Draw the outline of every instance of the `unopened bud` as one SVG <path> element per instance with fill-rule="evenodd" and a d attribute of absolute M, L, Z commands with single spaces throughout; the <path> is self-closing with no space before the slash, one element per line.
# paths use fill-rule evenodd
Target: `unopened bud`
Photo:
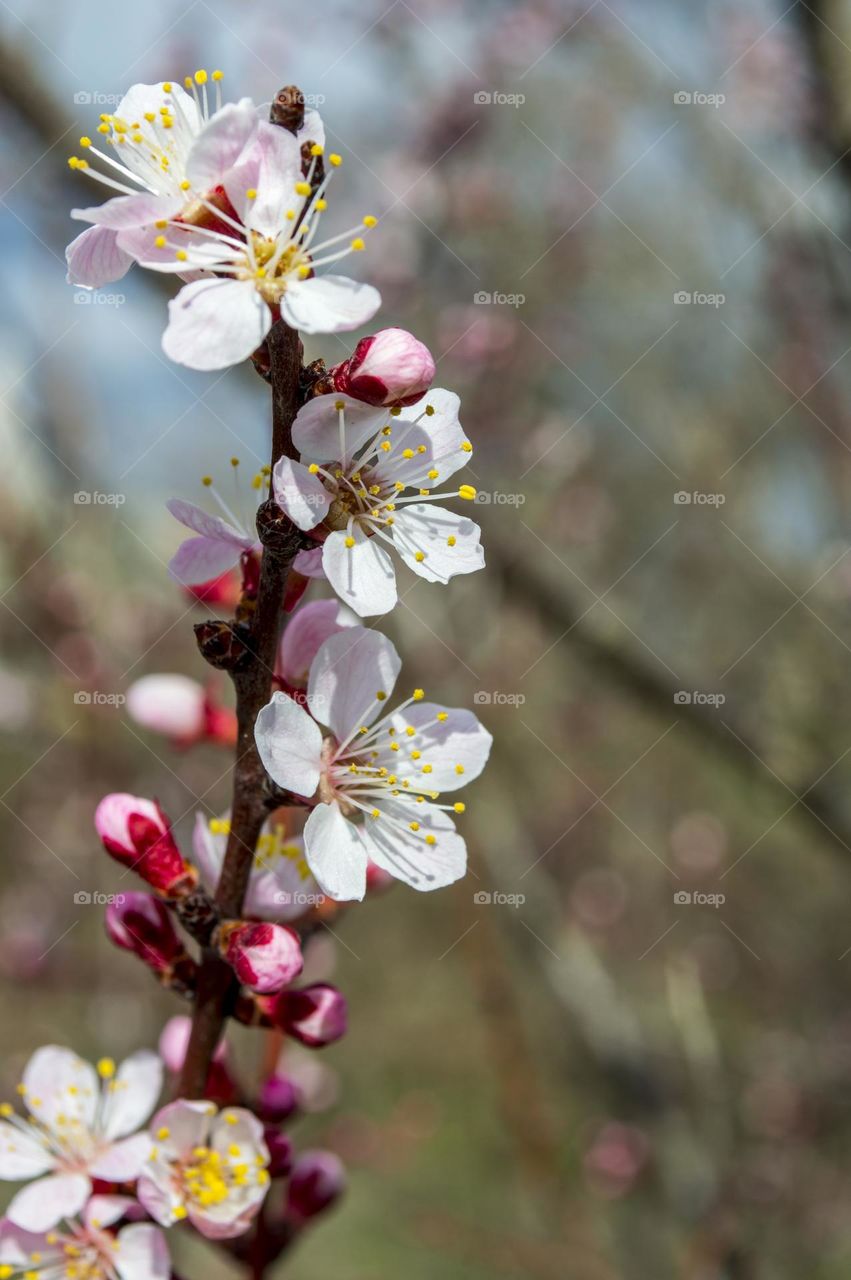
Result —
<path fill-rule="evenodd" d="M 269 1163 L 267 1167 L 270 1178 L 283 1177 L 289 1174 L 292 1168 L 293 1160 L 293 1148 L 290 1139 L 275 1128 L 267 1126 L 264 1130 L 264 1140 L 269 1152 Z"/>
<path fill-rule="evenodd" d="M 241 983 L 259 994 L 269 994 L 278 992 L 300 974 L 304 965 L 298 935 L 287 927 L 271 923 L 257 923 L 237 921 L 221 924 L 214 935 L 214 944 L 234 970 Z"/>
<path fill-rule="evenodd" d="M 338 1199 L 345 1188 L 345 1171 L 341 1160 L 333 1153 L 321 1150 L 310 1150 L 302 1153 L 296 1160 L 287 1190 L 287 1215 L 296 1223 L 301 1224 L 324 1211 Z"/>
<path fill-rule="evenodd" d="M 127 690 L 127 711 L 136 723 L 147 729 L 180 742 L 192 742 L 202 735 L 204 727 L 205 692 L 202 685 L 189 677 L 174 673 L 149 674 L 134 682 Z"/>
<path fill-rule="evenodd" d="M 414 403 L 422 397 L 429 388 L 435 373 L 434 360 L 426 346 L 404 329 L 388 328 L 359 342 L 351 358 L 329 371 L 335 390 L 372 405 L 381 406 L 406 406 Z"/>
<path fill-rule="evenodd" d="M 157 972 L 163 972 L 187 953 L 173 925 L 169 911 L 161 901 L 147 893 L 132 891 L 118 896 L 119 900 L 108 905 L 105 914 L 105 925 L 108 936 L 115 945 L 136 955 Z"/>
<path fill-rule="evenodd" d="M 262 1119 L 274 1123 L 279 1123 L 289 1118 L 298 1109 L 298 1095 L 294 1083 L 285 1076 L 274 1074 L 265 1080 L 260 1090 L 258 1101 L 258 1113 Z"/>
<path fill-rule="evenodd" d="M 328 984 L 320 983 L 297 990 L 282 992 L 275 1003 L 272 1016 L 276 1025 L 309 1047 L 322 1047 L 342 1038 L 347 1028 L 347 1004 L 344 996 L 334 987 Z"/>
<path fill-rule="evenodd" d="M 155 802 L 123 793 L 110 793 L 99 803 L 95 815 L 95 827 L 107 852 L 123 865 L 135 871 L 153 888 L 168 897 L 181 897 L 191 890 L 197 882 L 197 874 L 192 866 L 184 861 L 173 838 L 168 820 Z"/>

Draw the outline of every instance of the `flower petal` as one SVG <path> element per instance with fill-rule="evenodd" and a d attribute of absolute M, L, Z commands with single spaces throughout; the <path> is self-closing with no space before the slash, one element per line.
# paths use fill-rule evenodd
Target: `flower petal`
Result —
<path fill-rule="evenodd" d="M 123 1228 L 116 1237 L 112 1255 L 113 1264 L 121 1280 L 169 1280 L 171 1269 L 169 1252 L 164 1233 L 151 1223 L 133 1223 Z"/>
<path fill-rule="evenodd" d="M 387 409 L 374 407 L 342 394 L 329 394 L 312 398 L 299 410 L 293 425 L 293 441 L 304 460 L 318 462 L 341 461 L 341 446 L 338 405 L 343 407 L 345 432 L 344 443 L 348 461 L 369 440 L 394 420 Z"/>
<path fill-rule="evenodd" d="M 106 1087 L 106 1098 L 101 1117 L 102 1133 L 109 1139 L 122 1138 L 133 1132 L 148 1120 L 155 1106 L 162 1088 L 163 1074 L 163 1064 L 158 1054 L 146 1049 L 133 1054 L 121 1064 L 115 1077 Z"/>
<path fill-rule="evenodd" d="M 36 1051 L 30 1059 L 23 1073 L 24 1100 L 28 1110 L 50 1130 L 56 1133 L 59 1116 L 65 1117 L 64 1122 L 76 1121 L 86 1129 L 92 1129 L 100 1091 L 100 1083 L 94 1068 L 69 1049 L 57 1046 L 45 1046 Z"/>
<path fill-rule="evenodd" d="M 355 616 L 335 599 L 308 602 L 296 611 L 284 630 L 279 648 L 278 669 L 281 676 L 293 687 L 306 687 L 310 667 L 321 645 L 331 636 L 354 625 L 356 621 Z"/>
<path fill-rule="evenodd" d="M 307 467 L 286 457 L 282 457 L 275 466 L 273 473 L 273 490 L 275 499 L 298 528 L 304 531 L 310 531 L 326 517 L 331 505 L 331 498 L 318 476 L 311 474 Z"/>
<path fill-rule="evenodd" d="M 402 741 L 408 740 L 411 746 L 422 754 L 415 760 L 394 752 L 393 768 L 400 780 L 409 780 L 424 789 L 440 792 L 457 790 L 479 776 L 487 762 L 493 738 L 472 712 L 466 709 L 445 709 L 433 703 L 420 702 L 412 705 L 392 717 Z M 416 730 L 413 736 L 401 736 L 408 725 Z M 429 766 L 428 773 L 423 772 L 424 766 Z M 438 715 L 446 717 L 438 721 Z"/>
<path fill-rule="evenodd" d="M 366 323 L 380 308 L 381 296 L 375 288 L 341 276 L 327 275 L 290 283 L 281 301 L 281 314 L 287 323 L 307 334 L 349 331 Z"/>
<path fill-rule="evenodd" d="M 7 1215 L 12 1222 L 28 1231 L 46 1231 L 55 1226 L 61 1219 L 76 1216 L 84 1206 L 91 1192 L 91 1182 L 84 1174 L 57 1174 L 35 1181 L 17 1193 L 8 1207 Z"/>
<path fill-rule="evenodd" d="M 339 742 L 347 741 L 362 726 L 368 726 L 377 718 L 394 687 L 401 667 L 401 661 L 393 643 L 377 630 L 357 626 L 346 629 L 332 636 L 321 645 L 311 666 L 308 687 L 308 704 L 312 715 L 330 728 Z"/>
<path fill-rule="evenodd" d="M 149 1156 L 152 1145 L 151 1139 L 145 1131 L 115 1142 L 105 1151 L 92 1161 L 89 1167 L 93 1176 L 107 1181 L 119 1183 L 133 1180 L 139 1176 Z"/>
<path fill-rule="evenodd" d="M 108 228 L 118 232 L 146 226 L 160 219 L 168 219 L 179 213 L 183 202 L 179 197 L 162 196 L 146 193 L 140 193 L 114 197 L 99 205 L 72 209 L 71 214 L 72 218 Z"/>
<path fill-rule="evenodd" d="M 305 826 L 304 835 L 307 862 L 323 892 L 338 901 L 363 900 L 366 889 L 367 854 L 358 829 L 342 816 L 338 803 L 321 804 L 312 810 Z"/>
<path fill-rule="evenodd" d="M 398 507 L 390 534 L 401 557 L 414 572 L 428 581 L 446 583 L 455 575 L 474 572 L 484 567 L 484 551 L 480 544 L 481 529 L 468 517 L 431 503 L 419 503 Z M 417 559 L 419 553 L 425 558 Z"/>
<path fill-rule="evenodd" d="M 224 541 L 240 549 L 249 549 L 254 541 L 229 522 L 208 512 L 194 504 L 181 499 L 169 499 L 166 504 L 167 509 L 184 526 L 207 538 Z"/>
<path fill-rule="evenodd" d="M 376 538 L 369 537 L 357 526 L 353 526 L 351 536 L 341 531 L 332 533 L 323 544 L 323 567 L 326 576 L 340 598 L 362 617 L 386 613 L 394 607 L 397 597 L 395 572 L 391 558 Z M 352 548 L 347 545 L 348 537 L 355 539 Z"/>
<path fill-rule="evenodd" d="M 133 258 L 118 247 L 116 233 L 108 228 L 95 226 L 87 228 L 66 247 L 67 283 L 88 288 L 97 288 L 121 279 L 133 263 Z"/>
<path fill-rule="evenodd" d="M 198 191 L 206 191 L 219 185 L 227 171 L 238 161 L 244 148 L 257 131 L 258 122 L 254 106 L 250 99 L 244 98 L 238 103 L 228 103 L 215 113 L 192 144 L 186 161 L 186 177 Z"/>
<path fill-rule="evenodd" d="M 431 805 L 381 799 L 375 803 L 383 815 L 366 823 L 364 839 L 370 859 L 390 874 L 420 891 L 428 891 L 444 887 L 463 877 L 466 871 L 466 847 L 447 814 Z M 419 831 L 410 830 L 410 822 L 418 823 Z"/>
<path fill-rule="evenodd" d="M 460 402 L 457 395 L 442 388 L 433 387 L 415 404 L 404 409 L 401 416 L 393 420 L 393 448 L 390 453 L 379 457 L 371 477 L 375 482 L 388 483 L 400 482 L 407 487 L 426 488 L 443 485 L 448 478 L 471 460 L 472 452 L 458 417 Z M 409 451 L 412 456 L 405 458 L 404 451 Z"/>
<path fill-rule="evenodd" d="M 293 570 L 304 577 L 315 579 L 324 579 L 325 575 L 322 563 L 322 549 L 320 545 L 299 552 L 293 562 Z"/>
<path fill-rule="evenodd" d="M 34 1131 L 32 1135 L 4 1121 L 0 1121 L 0 1180 L 21 1180 L 36 1177 L 47 1172 L 54 1167 L 55 1161 L 46 1144 L 40 1141 Z"/>
<path fill-rule="evenodd" d="M 168 564 L 169 575 L 177 582 L 184 586 L 191 586 L 208 582 L 238 564 L 242 552 L 231 543 L 203 537 L 193 537 L 182 542 Z"/>
<path fill-rule="evenodd" d="M 225 177 L 224 185 L 232 205 L 241 221 L 271 239 L 281 231 L 283 213 L 288 208 L 299 209 L 304 200 L 295 193 L 295 184 L 302 179 L 300 145 L 290 131 L 262 120 L 258 125 L 256 135 L 240 160 Z M 256 192 L 252 198 L 247 195 L 249 191 Z"/>
<path fill-rule="evenodd" d="M 318 786 L 321 768 L 322 735 L 318 725 L 304 709 L 281 691 L 276 691 L 267 705 L 260 710 L 255 727 L 255 739 L 260 757 L 268 773 L 280 787 L 305 797 L 311 797 Z"/>
<path fill-rule="evenodd" d="M 178 363 L 203 371 L 220 369 L 247 359 L 263 340 L 271 325 L 271 312 L 251 282 L 204 279 L 184 287 L 169 304 L 169 324 L 163 336 L 162 345 L 165 354 Z"/>
<path fill-rule="evenodd" d="M 134 1197 L 105 1195 L 95 1195 L 88 1202 L 83 1213 L 83 1222 L 88 1228 L 109 1227 L 125 1215 L 127 1211 L 135 1206 L 136 1202 Z"/>
<path fill-rule="evenodd" d="M 210 1102 L 179 1099 L 159 1109 L 151 1121 L 149 1132 L 155 1139 L 158 1151 L 168 1160 L 182 1160 L 189 1156 L 194 1148 L 205 1144 L 210 1127 L 211 1115 L 215 1113 L 215 1107 Z"/>

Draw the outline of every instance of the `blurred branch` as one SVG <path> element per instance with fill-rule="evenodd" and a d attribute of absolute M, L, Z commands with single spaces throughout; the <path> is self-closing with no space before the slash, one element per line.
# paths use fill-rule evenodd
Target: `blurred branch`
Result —
<path fill-rule="evenodd" d="M 506 548 L 494 547 L 492 538 L 489 548 L 490 566 L 499 572 L 511 598 L 534 611 L 554 633 L 570 643 L 579 660 L 655 716 L 670 720 L 672 713 L 700 745 L 711 748 L 723 762 L 746 775 L 785 808 L 796 807 L 823 841 L 847 858 L 851 855 L 851 827 L 820 780 L 808 786 L 782 777 L 765 762 L 760 744 L 752 742 L 746 729 L 728 715 L 722 720 L 716 712 L 698 703 L 678 703 L 676 686 L 638 655 L 599 630 L 575 604 L 562 582 L 557 582 L 532 563 L 511 558 Z"/>

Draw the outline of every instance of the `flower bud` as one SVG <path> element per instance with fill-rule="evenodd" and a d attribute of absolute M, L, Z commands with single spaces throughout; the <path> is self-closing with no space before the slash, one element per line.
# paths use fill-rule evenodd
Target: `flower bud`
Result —
<path fill-rule="evenodd" d="M 267 1167 L 270 1178 L 281 1177 L 288 1175 L 292 1169 L 293 1157 L 293 1148 L 290 1139 L 274 1127 L 266 1126 L 264 1130 L 264 1140 L 269 1152 L 269 1163 Z"/>
<path fill-rule="evenodd" d="M 202 735 L 204 727 L 205 690 L 199 682 L 179 674 L 163 673 L 146 675 L 132 684 L 127 691 L 127 712 L 136 723 L 149 730 L 180 741 L 193 741 Z"/>
<path fill-rule="evenodd" d="M 347 1004 L 344 996 L 330 984 L 319 983 L 302 989 L 283 992 L 276 1001 L 272 1015 L 275 1024 L 302 1043 L 310 1047 L 322 1047 L 342 1038 L 347 1028 Z"/>
<path fill-rule="evenodd" d="M 434 360 L 426 347 L 404 329 L 388 328 L 360 341 L 350 359 L 329 371 L 336 391 L 375 406 L 403 406 L 413 404 L 423 396 L 430 386 L 435 373 Z"/>
<path fill-rule="evenodd" d="M 289 1118 L 298 1109 L 298 1096 L 295 1084 L 285 1076 L 274 1074 L 266 1079 L 261 1087 L 258 1100 L 258 1113 L 262 1119 L 274 1123 L 279 1123 Z"/>
<path fill-rule="evenodd" d="M 183 1067 L 191 1033 L 192 1019 L 184 1015 L 177 1015 L 168 1020 L 161 1033 L 158 1045 L 159 1053 L 165 1064 L 167 1070 L 175 1074 L 179 1073 Z M 223 1063 L 227 1056 L 227 1043 L 222 1039 L 218 1044 L 214 1053 L 214 1063 Z"/>
<path fill-rule="evenodd" d="M 147 893 L 131 891 L 118 896 L 118 900 L 108 905 L 105 914 L 105 927 L 110 940 L 118 947 L 136 954 L 151 968 L 161 973 L 187 953 L 173 925 L 169 911 L 162 902 Z"/>
<path fill-rule="evenodd" d="M 302 1153 L 296 1160 L 287 1190 L 287 1213 L 290 1218 L 300 1225 L 330 1207 L 340 1196 L 345 1188 L 345 1171 L 341 1160 L 333 1153 L 320 1150 L 310 1150 Z"/>
<path fill-rule="evenodd" d="M 99 803 L 95 816 L 95 827 L 107 852 L 123 865 L 135 871 L 153 888 L 169 897 L 182 897 L 197 884 L 197 874 L 192 866 L 184 861 L 174 841 L 168 820 L 155 802 L 123 793 L 110 793 Z"/>
<path fill-rule="evenodd" d="M 259 994 L 270 994 L 279 991 L 299 974 L 304 966 L 298 935 L 292 930 L 277 924 L 236 921 L 220 924 L 214 936 L 214 943 L 222 956 L 232 967 L 241 983 Z"/>

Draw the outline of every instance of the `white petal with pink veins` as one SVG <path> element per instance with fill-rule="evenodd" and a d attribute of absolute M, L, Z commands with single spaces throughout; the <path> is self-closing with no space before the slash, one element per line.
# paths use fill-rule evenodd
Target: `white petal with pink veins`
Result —
<path fill-rule="evenodd" d="M 211 1115 L 216 1109 L 209 1102 L 180 1099 L 160 1109 L 151 1120 L 149 1130 L 156 1143 L 157 1150 L 167 1159 L 183 1159 L 190 1155 L 194 1148 L 205 1145 L 210 1125 Z"/>
<path fill-rule="evenodd" d="M 463 447 L 468 441 L 458 418 L 460 402 L 456 394 L 438 387 L 432 389 L 417 403 L 404 409 L 401 416 L 393 420 L 392 449 L 387 455 L 379 455 L 372 477 L 376 482 L 389 483 L 399 482 L 411 488 L 433 488 L 441 485 L 470 460 L 471 452 Z M 408 459 L 403 455 L 407 449 L 413 454 Z M 437 477 L 429 477 L 429 471 L 437 471 Z M 425 412 L 428 406 L 435 411 L 430 415 Z"/>
<path fill-rule="evenodd" d="M 168 510 L 180 523 L 207 538 L 226 541 L 241 549 L 248 549 L 253 545 L 252 540 L 231 524 L 220 517 L 211 514 L 198 506 L 181 499 L 170 499 L 166 504 Z"/>
<path fill-rule="evenodd" d="M 386 699 L 394 688 L 402 662 L 392 642 L 379 631 L 357 626 L 346 629 L 331 637 L 322 644 L 311 666 L 308 689 L 308 704 L 313 715 L 332 730 L 338 742 L 348 741 L 361 726 L 369 726 L 384 708 Z"/>
<path fill-rule="evenodd" d="M 320 479 L 309 471 L 307 467 L 283 456 L 275 466 L 273 473 L 273 488 L 275 500 L 298 528 L 304 531 L 310 531 L 325 518 L 331 505 L 331 498 Z"/>
<path fill-rule="evenodd" d="M 361 617 L 383 614 L 392 609 L 397 601 L 396 578 L 392 560 L 377 538 L 369 537 L 357 526 L 353 526 L 351 535 L 343 532 L 332 532 L 323 545 L 323 567 L 327 578 L 342 601 L 347 604 Z M 349 536 L 354 539 L 354 545 L 349 547 L 346 542 Z"/>
<path fill-rule="evenodd" d="M 304 835 L 307 862 L 323 892 L 337 901 L 363 900 L 366 889 L 367 854 L 357 828 L 342 816 L 338 803 L 320 804 L 311 813 L 305 826 Z"/>
<path fill-rule="evenodd" d="M 169 324 L 163 336 L 162 345 L 165 354 L 177 362 L 198 370 L 207 371 L 224 368 L 248 358 L 264 339 L 271 325 L 271 312 L 255 288 L 252 281 L 205 280 L 185 286 L 169 304 Z"/>
<path fill-rule="evenodd" d="M 322 548 L 319 546 L 300 551 L 296 556 L 293 562 L 293 570 L 305 577 L 313 579 L 324 579 L 325 575 L 322 563 Z"/>
<path fill-rule="evenodd" d="M 357 282 L 345 277 L 330 274 L 305 280 L 296 280 L 289 283 L 281 302 L 281 314 L 287 323 L 307 334 L 343 332 L 358 328 L 372 318 L 381 306 L 380 293 L 371 286 Z"/>
<path fill-rule="evenodd" d="M 67 283 L 87 288 L 98 288 L 121 279 L 133 263 L 133 258 L 118 247 L 116 233 L 107 227 L 91 226 L 81 233 L 66 247 Z"/>
<path fill-rule="evenodd" d="M 168 566 L 169 574 L 175 581 L 184 586 L 192 586 L 207 582 L 237 565 L 243 552 L 232 543 L 203 537 L 188 539 L 182 543 L 169 562 Z"/>
<path fill-rule="evenodd" d="M 108 1139 L 122 1138 L 132 1133 L 148 1120 L 155 1106 L 162 1088 L 163 1074 L 163 1064 L 158 1054 L 147 1050 L 142 1050 L 128 1057 L 120 1066 L 113 1080 L 107 1085 L 104 1105 L 101 1116 L 101 1130 Z"/>
<path fill-rule="evenodd" d="M 55 1226 L 61 1219 L 75 1216 L 81 1211 L 91 1192 L 91 1181 L 83 1174 L 56 1174 L 36 1181 L 17 1193 L 7 1209 L 7 1215 L 13 1223 L 29 1231 L 46 1231 Z"/>
<path fill-rule="evenodd" d="M 29 1179 L 45 1173 L 54 1167 L 55 1160 L 46 1145 L 33 1136 L 5 1121 L 0 1121 L 0 1179 L 9 1180 Z"/>
<path fill-rule="evenodd" d="M 226 175 L 224 185 L 232 205 L 241 221 L 263 235 L 273 239 L 280 231 L 285 209 L 299 210 L 304 200 L 295 193 L 295 184 L 302 180 L 300 145 L 290 131 L 262 120 L 258 125 L 256 135 L 236 166 Z M 252 197 L 248 197 L 249 190 L 257 193 Z"/>
<path fill-rule="evenodd" d="M 71 213 L 72 218 L 109 228 L 117 232 L 130 230 L 145 226 L 158 220 L 171 218 L 179 213 L 183 203 L 181 197 L 163 196 L 145 193 L 113 197 L 100 205 L 73 209 Z"/>
<path fill-rule="evenodd" d="M 258 122 L 253 104 L 250 99 L 244 98 L 238 103 L 228 103 L 215 113 L 192 144 L 186 162 L 186 176 L 197 191 L 204 192 L 218 185 L 227 171 L 237 162 L 246 145 L 256 133 Z"/>
<path fill-rule="evenodd" d="M 78 1121 L 86 1129 L 92 1128 L 100 1092 L 100 1082 L 94 1068 L 69 1049 L 58 1046 L 43 1046 L 32 1055 L 23 1072 L 24 1100 L 28 1110 L 51 1130 L 56 1132 L 59 1115 Z"/>
<path fill-rule="evenodd" d="M 255 727 L 255 739 L 260 757 L 268 773 L 280 787 L 306 797 L 312 796 L 319 784 L 321 764 L 322 736 L 318 725 L 305 710 L 281 691 L 276 691 L 267 705 L 260 710 Z"/>
<path fill-rule="evenodd" d="M 284 630 L 280 645 L 278 665 L 281 676 L 293 687 L 306 687 L 310 667 L 321 645 L 331 636 L 356 624 L 356 617 L 335 599 L 308 602 L 301 606 L 293 615 Z"/>
<path fill-rule="evenodd" d="M 299 410 L 293 425 L 293 441 L 304 459 L 317 462 L 341 461 L 341 444 L 338 406 L 343 405 L 345 426 L 344 443 L 348 462 L 361 447 L 384 427 L 394 421 L 387 409 L 374 407 L 341 394 L 332 393 L 312 398 Z"/>
<path fill-rule="evenodd" d="M 466 709 L 445 709 L 436 704 L 421 702 L 410 706 L 392 717 L 400 736 L 408 724 L 416 729 L 415 744 L 422 756 L 416 761 L 401 759 L 393 766 L 400 779 L 408 779 L 425 789 L 441 792 L 457 790 L 479 776 L 487 762 L 493 738 L 472 712 Z M 423 765 L 432 766 L 428 774 L 423 773 Z M 445 715 L 445 720 L 437 720 L 438 713 Z"/>
<path fill-rule="evenodd" d="M 431 503 L 419 503 L 399 507 L 390 533 L 401 557 L 414 572 L 428 581 L 446 583 L 455 575 L 474 572 L 484 567 L 484 551 L 480 544 L 481 529 L 468 517 Z M 416 559 L 419 552 L 424 558 Z"/>
<path fill-rule="evenodd" d="M 141 1172 L 149 1155 L 152 1144 L 149 1135 L 143 1132 L 117 1141 L 90 1163 L 89 1167 L 93 1176 L 112 1182 L 133 1181 Z"/>
<path fill-rule="evenodd" d="M 136 1223 L 125 1226 L 115 1238 L 112 1260 L 120 1280 L 169 1280 L 171 1268 L 168 1246 L 163 1232 L 151 1223 Z"/>
<path fill-rule="evenodd" d="M 447 814 L 426 802 L 421 805 L 411 802 L 379 800 L 377 804 L 382 816 L 366 823 L 365 842 L 370 859 L 384 870 L 420 891 L 429 891 L 448 886 L 464 876 L 466 869 L 466 847 Z M 416 832 L 410 830 L 411 821 L 420 825 Z M 434 843 L 427 842 L 427 836 L 433 839 Z"/>

